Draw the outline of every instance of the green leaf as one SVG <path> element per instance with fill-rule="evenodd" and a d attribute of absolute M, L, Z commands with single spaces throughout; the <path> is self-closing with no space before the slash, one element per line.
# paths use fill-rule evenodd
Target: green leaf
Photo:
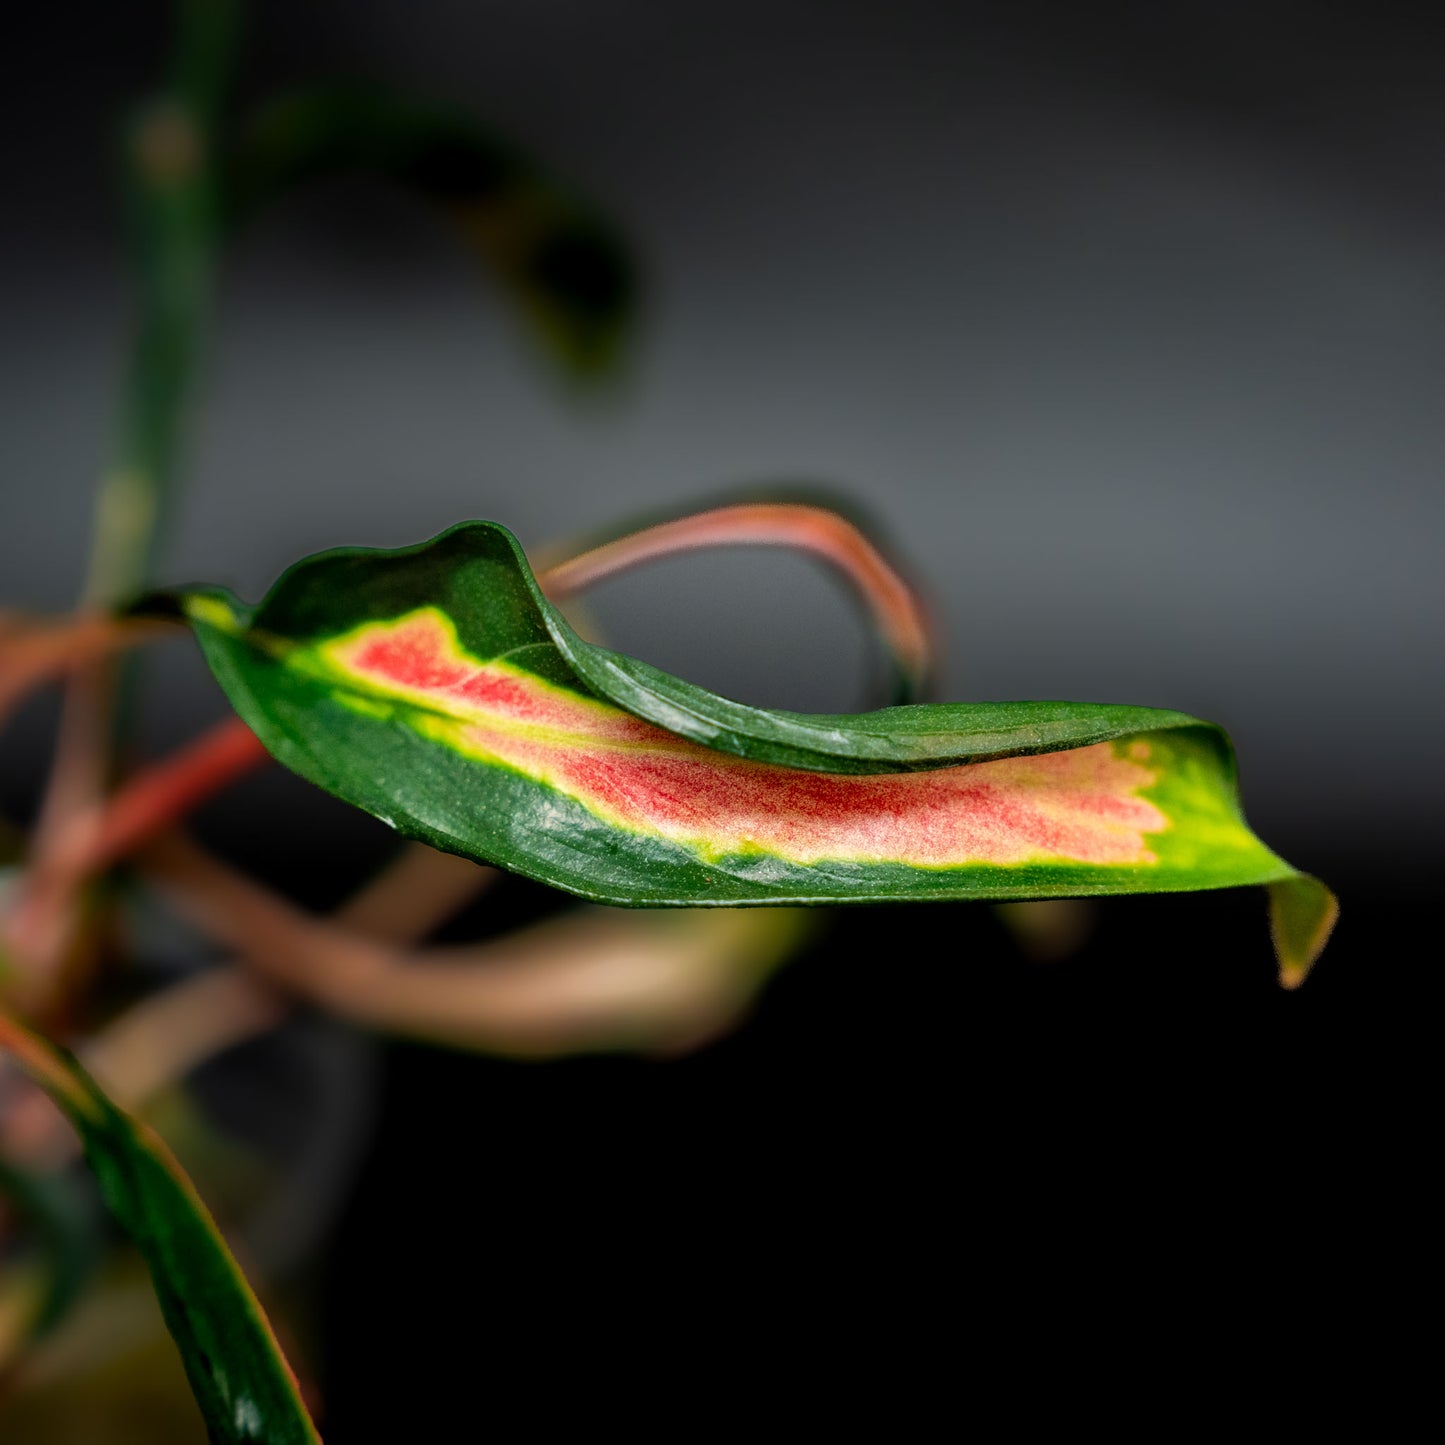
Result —
<path fill-rule="evenodd" d="M 463 111 L 366 86 L 333 84 L 293 92 L 267 104 L 247 127 L 230 163 L 230 214 L 240 223 L 301 182 L 342 171 L 371 171 L 387 177 L 443 207 L 496 274 L 559 361 L 580 373 L 599 373 L 615 360 L 634 309 L 636 285 L 630 258 L 612 228 L 591 207 Z"/>
<path fill-rule="evenodd" d="M 340 549 L 297 563 L 254 609 L 219 591 L 194 591 L 181 599 L 212 669 L 236 709 L 274 755 L 294 771 L 409 834 L 451 852 L 500 865 L 599 902 L 657 906 L 1024 898 L 1167 891 L 1288 882 L 1287 906 L 1275 914 L 1282 975 L 1296 983 L 1324 940 L 1332 897 L 1266 848 L 1247 828 L 1238 805 L 1232 749 L 1220 729 L 1181 714 L 1144 708 L 1039 702 L 919 705 L 856 715 L 814 716 L 747 708 L 579 638 L 540 593 L 517 542 L 499 525 L 475 521 L 398 552 Z"/>
<path fill-rule="evenodd" d="M 33 1231 L 45 1258 L 44 1283 L 37 1296 L 36 1307 L 28 1323 L 27 1338 L 38 1339 L 50 1332 L 62 1319 L 88 1283 L 100 1254 L 95 1224 L 69 1178 L 23 1169 L 5 1158 L 0 1158 L 0 1197 L 8 1198 Z"/>
<path fill-rule="evenodd" d="M 166 1323 L 176 1343 L 212 1440 L 230 1445 L 262 1441 L 267 1445 L 315 1445 L 319 1440 L 265 1315 L 193 1187 L 152 1131 L 114 1106 L 71 1057 L 6 1015 L 0 1014 L 0 1049 L 9 1052 L 62 1109 L 76 1129 L 110 1211 L 132 1237 L 149 1267 Z"/>

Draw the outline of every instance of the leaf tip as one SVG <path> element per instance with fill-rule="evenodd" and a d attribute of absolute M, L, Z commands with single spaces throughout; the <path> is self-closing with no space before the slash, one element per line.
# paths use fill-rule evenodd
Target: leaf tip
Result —
<path fill-rule="evenodd" d="M 1271 933 L 1279 968 L 1279 982 L 1285 989 L 1294 990 L 1302 985 L 1327 943 L 1339 915 L 1339 903 L 1335 896 L 1322 882 L 1308 875 L 1300 874 L 1269 884 Z"/>

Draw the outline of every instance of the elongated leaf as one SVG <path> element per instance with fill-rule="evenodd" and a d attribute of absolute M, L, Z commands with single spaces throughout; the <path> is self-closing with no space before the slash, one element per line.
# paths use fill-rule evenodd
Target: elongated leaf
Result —
<path fill-rule="evenodd" d="M 496 523 L 462 523 L 426 543 L 389 552 L 344 548 L 316 555 L 289 570 L 258 609 L 247 609 L 220 591 L 193 593 L 185 608 L 204 645 L 210 636 L 249 633 L 248 647 L 287 657 L 291 671 L 345 678 L 352 669 L 325 648 L 358 627 L 434 609 L 431 643 L 427 643 L 428 618 L 416 618 L 400 644 L 462 649 L 471 662 L 505 660 L 529 675 L 608 701 L 681 737 L 750 760 L 827 773 L 877 773 L 925 769 L 1078 747 L 1143 731 L 1208 726 L 1185 714 L 1141 707 L 1051 702 L 908 705 L 855 714 L 802 714 L 747 706 L 719 696 L 626 655 L 583 641 L 544 597 L 515 538 Z"/>
<path fill-rule="evenodd" d="M 243 221 L 299 182 L 345 171 L 370 171 L 385 176 L 445 208 L 468 241 L 490 265 L 561 362 L 583 372 L 600 370 L 613 360 L 634 307 L 635 283 L 630 259 L 611 227 L 591 208 L 463 111 L 368 86 L 332 83 L 292 93 L 266 104 L 247 128 L 230 166 L 230 207 L 233 220 Z"/>
<path fill-rule="evenodd" d="M 134 1240 L 149 1267 L 167 1325 L 178 1347 L 212 1441 L 274 1445 L 316 1445 L 319 1440 L 262 1309 L 190 1183 L 158 1138 L 112 1103 L 72 1059 L 7 1016 L 0 1014 L 0 1048 L 12 1054 L 63 1110 L 77 1130 L 110 1210 Z"/>
<path fill-rule="evenodd" d="M 1221 730 L 1182 714 L 1135 707 L 1048 703 L 918 705 L 853 716 L 808 716 L 744 707 L 579 639 L 540 594 L 515 539 L 496 524 L 472 522 L 395 553 L 344 548 L 297 563 L 254 609 L 219 591 L 190 592 L 182 601 L 212 668 L 239 713 L 283 764 L 409 834 L 452 852 L 501 865 L 599 902 L 651 906 L 1073 896 L 1287 883 L 1275 902 L 1275 932 L 1283 978 L 1297 983 L 1322 945 L 1335 907 L 1329 892 L 1279 859 L 1248 830 L 1238 806 L 1232 750 Z"/>

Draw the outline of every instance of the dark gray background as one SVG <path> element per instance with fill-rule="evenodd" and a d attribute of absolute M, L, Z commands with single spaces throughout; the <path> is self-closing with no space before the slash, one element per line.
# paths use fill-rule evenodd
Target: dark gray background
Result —
<path fill-rule="evenodd" d="M 548 374 L 458 244 L 416 203 L 366 181 L 330 184 L 263 221 L 231 258 L 195 466 L 163 580 L 221 580 L 255 596 L 289 560 L 325 545 L 408 543 L 468 515 L 502 519 L 529 545 L 737 485 L 792 479 L 834 484 L 884 516 L 945 624 L 948 696 L 1089 698 L 1183 707 L 1227 724 L 1240 747 L 1247 804 L 1260 831 L 1302 866 L 1390 866 L 1416 854 L 1445 795 L 1434 743 L 1445 690 L 1440 667 L 1445 247 L 1442 49 L 1405 8 L 1275 4 L 1134 6 L 739 3 L 273 3 L 253 6 L 246 93 L 329 74 L 374 76 L 467 103 L 603 202 L 633 239 L 645 266 L 647 315 L 626 381 L 583 402 Z M 0 285 L 0 531 L 7 602 L 61 608 L 77 589 L 125 324 L 124 278 L 106 160 L 107 127 L 159 69 L 165 7 L 87 5 L 30 9 L 7 18 Z M 748 700 L 814 709 L 855 705 L 865 645 L 827 582 L 798 560 L 762 554 L 674 562 L 604 590 L 596 606 L 615 644 Z M 177 656 L 150 724 L 158 742 L 186 735 L 220 707 L 208 679 Z M 42 753 L 37 724 L 12 733 L 0 774 L 32 773 Z"/>

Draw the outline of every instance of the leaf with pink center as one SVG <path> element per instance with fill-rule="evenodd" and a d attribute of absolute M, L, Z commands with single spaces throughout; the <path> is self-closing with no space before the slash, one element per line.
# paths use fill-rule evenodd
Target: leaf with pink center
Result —
<path fill-rule="evenodd" d="M 322 554 L 291 568 L 256 609 L 218 592 L 191 592 L 183 602 L 217 678 L 244 719 L 282 763 L 410 835 L 471 858 L 500 865 L 599 902 L 672 906 L 1039 898 L 1270 884 L 1282 978 L 1297 983 L 1322 947 L 1335 909 L 1331 894 L 1271 852 L 1250 831 L 1239 808 L 1232 750 L 1220 729 L 1183 714 L 1147 708 L 1052 702 L 922 704 L 853 715 L 801 715 L 743 706 L 578 637 L 542 595 L 514 538 L 493 523 L 465 523 L 420 546 L 389 552 L 348 549 Z"/>

